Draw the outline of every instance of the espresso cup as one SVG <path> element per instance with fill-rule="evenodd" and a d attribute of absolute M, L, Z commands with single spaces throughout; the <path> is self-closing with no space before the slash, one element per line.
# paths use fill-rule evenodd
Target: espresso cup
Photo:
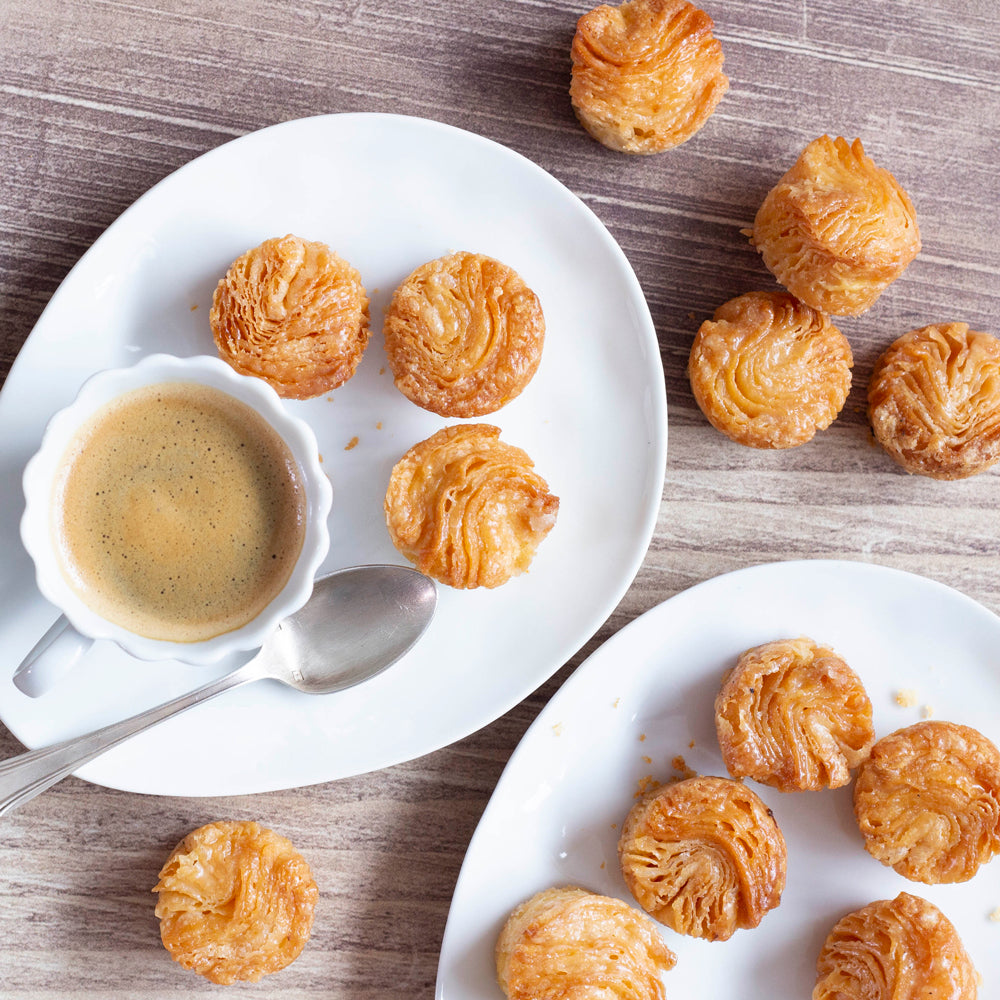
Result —
<path fill-rule="evenodd" d="M 109 639 L 140 660 L 174 659 L 199 665 L 260 646 L 279 621 L 302 607 L 311 595 L 315 576 L 328 551 L 332 488 L 320 462 L 316 438 L 308 424 L 289 413 L 275 391 L 262 380 L 238 374 L 218 358 L 150 355 L 131 367 L 102 371 L 85 382 L 73 403 L 52 417 L 22 479 L 26 506 L 20 525 L 22 541 L 34 563 L 40 594 L 62 611 L 69 626 L 59 621 L 33 653 L 43 674 L 46 658 L 77 654 L 95 639 Z"/>

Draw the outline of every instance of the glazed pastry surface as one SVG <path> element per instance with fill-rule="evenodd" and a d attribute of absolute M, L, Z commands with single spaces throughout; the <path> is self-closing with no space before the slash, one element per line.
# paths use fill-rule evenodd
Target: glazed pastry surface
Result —
<path fill-rule="evenodd" d="M 992 335 L 971 330 L 965 323 L 942 323 L 910 331 L 899 338 L 877 359 L 868 386 L 868 414 L 875 438 L 905 471 L 942 480 L 963 479 L 983 471 L 1000 460 L 1000 341 Z"/>
<path fill-rule="evenodd" d="M 850 781 L 852 771 L 866 757 L 874 741 L 871 702 L 859 677 L 837 654 L 805 637 L 766 643 L 743 652 L 725 678 L 715 702 L 715 723 L 723 759 L 730 774 L 735 778 L 748 777 L 786 792 L 841 787 Z"/>
<path fill-rule="evenodd" d="M 977 973 L 953 925 L 939 909 L 929 902 L 907 893 L 901 893 L 893 900 L 877 901 L 845 916 L 835 925 L 824 944 L 817 961 L 817 982 L 811 1000 L 974 1000 L 977 996 Z"/>
<path fill-rule="evenodd" d="M 703 323 L 695 336 L 689 356 L 688 373 L 695 400 L 711 424 L 735 442 L 756 448 L 779 449 L 801 445 L 832 423 L 844 405 L 850 389 L 853 358 L 848 341 L 826 315 L 781 292 L 750 292 L 727 302 L 717 309 L 712 320 Z"/>
<path fill-rule="evenodd" d="M 727 778 L 698 776 L 661 787 L 635 805 L 625 821 L 617 849 L 625 883 L 637 901 L 649 914 L 679 933 L 715 941 L 727 940 L 737 929 L 757 927 L 764 915 L 779 904 L 786 878 L 786 849 L 784 839 L 769 809 L 753 791 L 740 782 Z"/>
<path fill-rule="evenodd" d="M 287 839 L 253 822 L 216 822 L 194 830 L 176 847 L 164 865 L 154 890 L 158 895 L 155 913 L 160 920 L 161 940 L 176 962 L 215 983 L 230 984 L 239 981 L 256 981 L 289 965 L 301 952 L 310 935 L 318 892 L 307 863 Z"/>
<path fill-rule="evenodd" d="M 890 172 L 878 166 L 865 154 L 860 138 L 852 142 L 823 135 L 805 148 L 798 160 L 769 193 L 758 210 L 750 236 L 765 264 L 783 286 L 806 304 L 833 315 L 858 315 L 871 307 L 886 287 L 900 276 L 922 247 L 915 211 L 910 198 Z"/>
<path fill-rule="evenodd" d="M 500 440 L 500 428 L 483 424 L 465 424 L 444 428 L 409 450 L 393 468 L 385 499 L 386 522 L 393 543 L 422 573 L 457 589 L 500 586 L 513 576 L 527 571 L 539 544 L 555 524 L 560 504 L 525 452 Z"/>
<path fill-rule="evenodd" d="M 341 385 L 353 376 L 369 339 L 369 301 L 358 271 L 324 244 L 289 235 L 265 241 L 235 260 L 215 290 L 210 321 L 218 352 L 237 372 L 266 379 L 283 398 L 302 399 L 318 396 Z"/>
<path fill-rule="evenodd" d="M 928 884 L 965 882 L 1000 850 L 1000 753 L 990 740 L 973 728 L 944 721 L 929 720 L 897 731 L 876 742 L 867 761 L 859 768 L 854 791 L 854 811 L 869 854 L 908 879 Z"/>
<path fill-rule="evenodd" d="M 492 413 L 519 395 L 534 375 L 540 362 L 545 332 L 544 316 L 537 296 L 511 267 L 482 254 L 460 252 L 426 263 L 414 271 L 394 292 L 384 323 L 386 353 L 398 389 L 419 406 L 445 416 L 468 418 Z"/>
<path fill-rule="evenodd" d="M 681 144 L 702 127 L 728 89 L 728 80 L 722 71 L 723 51 L 712 33 L 714 25 L 709 15 L 684 0 L 628 0 L 617 7 L 602 4 L 579 19 L 571 50 L 572 68 L 570 95 L 574 110 L 585 129 L 602 144 L 617 151 L 645 154 L 659 152 Z"/>
<path fill-rule="evenodd" d="M 519 906 L 507 920 L 496 945 L 497 976 L 502 990 L 512 1000 L 665 1000 L 662 974 L 675 966 L 675 957 L 665 944 L 651 920 L 622 901 L 574 887 L 546 889 Z"/>

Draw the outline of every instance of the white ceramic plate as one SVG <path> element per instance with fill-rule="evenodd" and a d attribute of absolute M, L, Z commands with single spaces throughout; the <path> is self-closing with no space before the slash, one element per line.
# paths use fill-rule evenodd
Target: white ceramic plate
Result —
<path fill-rule="evenodd" d="M 701 774 L 726 774 L 715 737 L 713 703 L 722 676 L 742 650 L 772 639 L 805 635 L 833 647 L 861 676 L 873 702 L 877 736 L 920 720 L 927 705 L 936 717 L 974 726 L 1000 743 L 1000 619 L 957 591 L 914 575 L 861 563 L 813 561 L 770 564 L 726 574 L 685 591 L 641 616 L 600 647 L 563 686 L 533 723 L 504 771 L 470 845 L 452 901 L 439 964 L 437 1000 L 498 1000 L 492 950 L 507 914 L 520 902 L 550 886 L 574 884 L 633 903 L 619 872 L 616 853 L 618 831 L 646 775 L 663 782 L 674 775 L 673 759 Z M 833 791 L 785 794 L 751 783 L 774 812 L 788 846 L 787 885 L 780 904 L 754 930 L 740 930 L 727 942 L 705 942 L 662 930 L 679 962 L 664 978 L 669 1000 L 738 997 L 742 1000 L 794 1000 L 811 996 L 818 951 L 837 918 L 862 905 L 907 891 L 932 901 L 953 921 L 984 980 L 982 996 L 995 996 L 1000 975 L 999 926 L 989 918 L 1000 905 L 997 860 L 968 883 L 933 887 L 909 882 L 866 854 L 852 814 L 851 786 Z M 902 708 L 895 700 L 901 690 L 914 693 L 916 704 Z"/>
<path fill-rule="evenodd" d="M 207 319 L 214 287 L 233 259 L 265 238 L 290 233 L 328 243 L 358 268 L 371 295 L 372 341 L 356 377 L 329 397 L 287 404 L 314 427 L 335 491 L 328 570 L 359 563 L 404 562 L 389 542 L 381 505 L 392 465 L 410 446 L 450 422 L 419 409 L 394 389 L 381 344 L 382 313 L 394 288 L 414 267 L 457 248 L 496 256 L 519 271 L 541 300 L 548 327 L 539 373 L 519 398 L 488 418 L 509 442 L 526 449 L 561 501 L 558 524 L 541 547 L 529 573 L 492 592 L 442 590 L 436 618 L 419 646 L 390 670 L 353 690 L 317 699 L 269 684 L 253 685 L 164 724 L 81 769 L 80 776 L 104 785 L 152 793 L 192 795 L 242 794 L 324 781 L 397 763 L 451 743 L 500 716 L 554 672 L 595 632 L 624 594 L 644 556 L 659 507 L 666 451 L 666 404 L 658 344 L 641 289 L 621 250 L 591 211 L 545 171 L 503 146 L 449 126 L 399 115 L 349 114 L 290 121 L 235 140 L 193 161 L 158 184 L 122 215 L 82 258 L 53 297 L 21 352 L 0 395 L 0 536 L 6 540 L 0 570 L 0 642 L 8 675 L 56 615 L 34 588 L 31 564 L 17 541 L 21 473 L 50 415 L 72 398 L 87 375 L 157 350 L 184 356 L 215 352 Z M 213 671 L 172 663 L 144 664 L 100 643 L 60 686 L 35 701 L 0 682 L 0 717 L 21 741 L 33 748 L 109 722 L 193 687 Z"/>

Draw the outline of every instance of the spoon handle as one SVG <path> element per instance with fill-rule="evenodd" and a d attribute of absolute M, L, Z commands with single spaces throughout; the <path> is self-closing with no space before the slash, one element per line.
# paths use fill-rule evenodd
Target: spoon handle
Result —
<path fill-rule="evenodd" d="M 171 716 L 177 714 L 233 688 L 265 676 L 255 658 L 243 666 L 203 686 L 167 702 L 92 732 L 68 739 L 59 743 L 27 752 L 0 762 L 0 817 L 33 798 L 77 769 L 123 741 Z"/>

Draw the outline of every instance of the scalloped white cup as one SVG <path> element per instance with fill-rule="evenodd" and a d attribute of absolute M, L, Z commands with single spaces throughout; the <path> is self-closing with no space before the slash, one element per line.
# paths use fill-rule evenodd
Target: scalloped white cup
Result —
<path fill-rule="evenodd" d="M 37 584 L 43 596 L 62 611 L 69 624 L 60 641 L 36 646 L 34 669 L 46 670 L 45 658 L 78 654 L 95 639 L 110 639 L 136 658 L 147 660 L 173 659 L 195 664 L 212 663 L 230 654 L 259 647 L 280 620 L 300 609 L 311 595 L 316 574 L 329 549 L 327 520 L 332 504 L 332 486 L 321 466 L 316 437 L 308 424 L 290 414 L 272 387 L 260 379 L 240 375 L 218 358 L 206 356 L 182 358 L 161 354 L 147 356 L 132 367 L 101 371 L 85 381 L 73 403 L 50 418 L 37 453 L 29 460 L 22 477 L 26 506 L 20 523 L 21 539 L 35 565 Z M 199 642 L 178 642 L 153 639 L 133 633 L 95 613 L 71 587 L 63 572 L 53 538 L 50 506 L 55 479 L 71 440 L 92 414 L 121 394 L 144 386 L 173 381 L 194 382 L 219 389 L 256 410 L 284 440 L 298 466 L 306 498 L 306 527 L 301 552 L 283 589 L 254 619 L 239 628 Z"/>

